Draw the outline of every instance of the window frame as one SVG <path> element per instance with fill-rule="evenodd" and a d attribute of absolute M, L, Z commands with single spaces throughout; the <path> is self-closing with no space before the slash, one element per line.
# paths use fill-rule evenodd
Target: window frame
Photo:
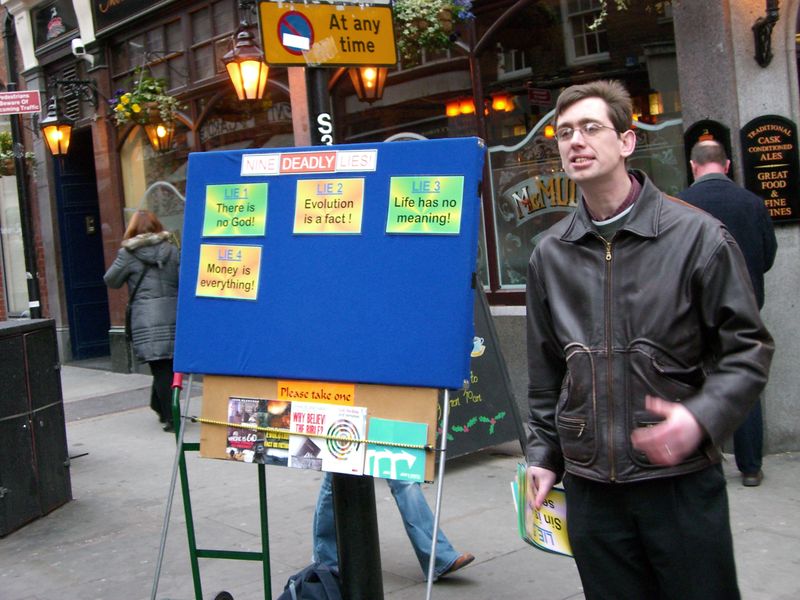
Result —
<path fill-rule="evenodd" d="M 592 9 L 575 12 L 570 12 L 568 5 L 569 0 L 560 0 L 566 60 L 569 66 L 576 66 L 601 62 L 606 61 L 610 59 L 610 53 L 608 49 L 604 51 L 585 55 L 586 56 L 577 56 L 575 43 L 576 35 L 572 23 L 572 19 L 584 15 L 590 15 L 595 12 L 599 17 L 601 9 L 598 0 L 588 0 L 597 4 L 597 11 Z M 604 23 L 594 31 L 583 32 L 581 40 L 591 35 L 597 37 L 599 47 L 599 37 L 601 33 L 607 34 L 607 30 Z"/>

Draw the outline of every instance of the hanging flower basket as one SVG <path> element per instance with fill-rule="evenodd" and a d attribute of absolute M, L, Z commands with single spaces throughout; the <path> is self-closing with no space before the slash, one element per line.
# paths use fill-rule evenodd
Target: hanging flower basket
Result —
<path fill-rule="evenodd" d="M 452 10 L 449 8 L 444 8 L 439 11 L 437 15 L 437 19 L 441 28 L 443 32 L 448 33 L 448 34 L 452 32 L 454 27 L 454 16 Z"/>
<path fill-rule="evenodd" d="M 120 90 L 108 101 L 113 111 L 114 117 L 117 125 L 125 125 L 129 123 L 136 123 L 144 125 L 156 122 L 170 123 L 175 121 L 178 111 L 184 107 L 176 98 L 166 93 L 166 80 L 145 74 L 144 69 L 136 69 L 137 77 L 130 91 Z"/>
<path fill-rule="evenodd" d="M 395 20 L 397 45 L 400 56 L 404 62 L 410 63 L 419 62 L 421 48 L 433 50 L 450 48 L 454 40 L 452 35 L 456 24 L 475 17 L 471 12 L 472 0 L 396 0 L 393 7 Z"/>

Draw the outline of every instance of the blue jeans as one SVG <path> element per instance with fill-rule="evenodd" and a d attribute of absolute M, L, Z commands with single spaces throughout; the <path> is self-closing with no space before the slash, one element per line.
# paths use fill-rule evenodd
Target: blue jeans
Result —
<path fill-rule="evenodd" d="M 419 484 L 414 482 L 390 480 L 386 479 L 399 510 L 408 536 L 424 574 L 427 576 L 432 540 L 434 516 L 426 501 Z M 332 493 L 332 477 L 330 473 L 325 473 L 320 490 L 313 525 L 313 560 L 334 568 L 338 568 L 338 561 Z M 440 528 L 437 538 L 434 573 L 436 579 L 447 571 L 459 556 Z"/>

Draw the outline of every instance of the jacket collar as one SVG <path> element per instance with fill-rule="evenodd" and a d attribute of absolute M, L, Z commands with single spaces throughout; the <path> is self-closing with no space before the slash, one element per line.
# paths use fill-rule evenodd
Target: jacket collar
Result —
<path fill-rule="evenodd" d="M 632 175 L 642 184 L 642 189 L 625 223 L 621 228 L 642 237 L 649 238 L 657 237 L 659 229 L 659 220 L 663 203 L 663 195 L 643 172 L 636 170 L 631 170 Z M 594 234 L 596 230 L 582 201 L 578 208 L 573 214 L 570 222 L 561 239 L 568 242 L 576 242 L 588 234 Z"/>
<path fill-rule="evenodd" d="M 707 181 L 718 180 L 727 181 L 731 180 L 725 175 L 720 173 L 709 173 L 698 178 L 692 183 L 690 187 Z"/>

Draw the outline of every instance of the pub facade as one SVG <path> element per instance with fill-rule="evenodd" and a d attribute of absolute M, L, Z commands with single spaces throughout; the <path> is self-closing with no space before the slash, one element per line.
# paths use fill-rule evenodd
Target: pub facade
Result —
<path fill-rule="evenodd" d="M 701 136 L 717 138 L 729 149 L 736 181 L 763 195 L 778 229 L 780 249 L 776 267 L 768 274 L 765 319 L 778 340 L 779 350 L 766 400 L 769 449 L 787 449 L 798 437 L 782 417 L 797 406 L 790 357 L 798 344 L 792 311 L 781 299 L 797 296 L 798 208 L 796 117 L 798 110 L 796 27 L 799 0 L 784 1 L 771 28 L 767 50 L 752 29 L 758 18 L 769 17 L 764 1 L 634 2 L 623 12 L 609 5 L 607 18 L 599 20 L 603 7 L 599 0 L 475 0 L 469 8 L 474 17 L 454 23 L 447 43 L 401 54 L 397 66 L 389 70 L 382 98 L 368 102 L 360 100 L 344 68 L 330 68 L 326 74 L 335 143 L 469 136 L 483 137 L 487 145 L 478 272 L 490 302 L 518 402 L 525 413 L 524 295 L 526 263 L 540 233 L 577 207 L 581 193 L 563 174 L 549 127 L 556 96 L 566 86 L 599 78 L 622 79 L 635 99 L 637 149 L 630 166 L 644 170 L 667 193 L 677 193 L 690 183 L 687 150 Z M 226 0 L 148 2 L 144 0 L 2 0 L 13 36 L 19 88 L 41 90 L 43 105 L 57 96 L 60 110 L 76 120 L 68 155 L 53 159 L 27 116 L 23 143 L 36 158 L 26 176 L 37 251 L 42 315 L 56 318 L 62 361 L 107 357 L 115 371 L 138 370 L 123 336 L 125 291 L 107 291 L 101 277 L 116 255 L 130 213 L 141 207 L 152 209 L 179 236 L 182 224 L 188 153 L 214 150 L 300 146 L 309 144 L 309 117 L 303 67 L 271 66 L 263 100 L 238 102 L 222 62 L 243 18 L 258 21 L 249 3 Z M 170 146 L 156 151 L 140 124 L 116 125 L 112 103 L 142 72 L 163 79 L 181 106 Z M 23 316 L 28 310 L 28 287 L 20 249 L 17 176 L 2 177 L 3 319 Z M 88 98 L 62 82 L 74 79 L 90 83 Z"/>

